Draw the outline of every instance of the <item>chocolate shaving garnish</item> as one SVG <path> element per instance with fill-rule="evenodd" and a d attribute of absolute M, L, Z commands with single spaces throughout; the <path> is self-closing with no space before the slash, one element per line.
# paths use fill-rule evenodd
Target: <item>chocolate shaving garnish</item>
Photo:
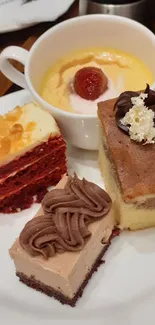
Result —
<path fill-rule="evenodd" d="M 121 120 L 126 114 L 130 109 L 132 106 L 131 98 L 139 96 L 138 92 L 128 91 L 124 91 L 119 97 L 114 106 L 114 110 L 118 109 L 117 110 L 115 116 L 116 122 L 118 126 L 124 133 L 129 134 L 129 126 L 121 124 Z"/>
<path fill-rule="evenodd" d="M 148 96 L 145 100 L 145 102 L 144 100 L 146 106 L 152 109 L 152 106 L 155 105 L 155 91 L 150 89 L 150 87 L 147 83 L 147 86 L 144 92 L 144 93 L 148 94 Z"/>
<path fill-rule="evenodd" d="M 132 91 L 125 91 L 119 96 L 114 106 L 114 110 L 116 110 L 115 118 L 117 126 L 125 133 L 128 135 L 129 135 L 129 129 L 130 125 L 123 125 L 121 122 L 121 120 L 126 114 L 133 106 L 131 99 L 131 98 L 139 96 L 141 92 L 140 91 L 136 92 Z M 144 102 L 147 107 L 155 112 L 155 91 L 151 90 L 149 85 L 147 84 L 146 88 L 144 92 L 144 93 L 149 95 L 147 96 L 149 97 L 145 98 Z M 154 125 L 155 123 L 155 118 L 154 120 Z"/>

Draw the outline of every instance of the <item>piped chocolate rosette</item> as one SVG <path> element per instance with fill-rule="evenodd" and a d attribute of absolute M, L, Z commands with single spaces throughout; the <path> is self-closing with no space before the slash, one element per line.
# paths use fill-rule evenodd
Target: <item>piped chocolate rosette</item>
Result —
<path fill-rule="evenodd" d="M 91 233 L 88 228 L 88 225 L 106 216 L 109 211 L 110 211 L 112 203 L 111 199 L 106 192 L 94 183 L 89 182 L 85 179 L 80 180 L 75 174 L 73 177 L 69 177 L 64 189 L 55 189 L 48 193 L 47 193 L 42 202 L 42 204 L 44 215 L 40 216 L 34 218 L 26 224 L 19 237 L 20 244 L 31 256 L 41 255 L 46 259 L 53 256 L 57 253 L 62 253 L 66 251 L 70 251 L 74 252 L 82 250 L 86 241 L 91 235 Z"/>
<path fill-rule="evenodd" d="M 131 139 L 137 142 L 144 144 L 148 144 L 155 143 L 155 91 L 151 90 L 149 85 L 147 84 L 146 88 L 144 92 L 125 91 L 119 96 L 115 104 L 114 109 L 116 112 L 115 117 L 117 126 L 126 134 L 130 136 Z"/>

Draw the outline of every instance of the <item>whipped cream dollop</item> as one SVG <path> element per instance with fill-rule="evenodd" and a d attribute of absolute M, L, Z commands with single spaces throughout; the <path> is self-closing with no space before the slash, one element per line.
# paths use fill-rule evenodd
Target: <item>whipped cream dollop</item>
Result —
<path fill-rule="evenodd" d="M 115 108 L 117 109 L 115 117 L 116 117 L 116 122 L 120 129 L 130 136 L 131 139 L 137 142 L 141 142 L 144 144 L 150 144 L 155 143 L 155 92 L 151 90 L 147 84 L 146 91 L 142 93 L 134 92 L 128 92 L 122 93 L 115 104 Z"/>
<path fill-rule="evenodd" d="M 64 189 L 55 189 L 48 193 L 47 193 L 42 202 L 44 215 L 36 217 L 31 220 L 26 224 L 19 237 L 20 244 L 31 256 L 41 255 L 46 259 L 53 256 L 57 253 L 62 253 L 65 251 L 80 251 L 84 247 L 86 240 L 92 235 L 88 228 L 89 224 L 105 216 L 110 210 L 112 202 L 110 197 L 105 191 L 95 184 L 84 179 L 80 180 L 75 174 L 73 177 L 69 177 Z"/>

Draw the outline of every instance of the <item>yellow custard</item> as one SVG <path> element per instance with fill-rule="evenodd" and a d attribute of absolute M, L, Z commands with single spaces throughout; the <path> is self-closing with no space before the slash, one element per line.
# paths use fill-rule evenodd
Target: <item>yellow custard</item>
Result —
<path fill-rule="evenodd" d="M 95 113 L 97 106 L 97 102 L 118 96 L 122 92 L 126 90 L 135 90 L 144 89 L 147 83 L 152 85 L 153 79 L 152 74 L 144 63 L 137 58 L 127 53 L 111 49 L 99 48 L 91 49 L 82 50 L 70 53 L 66 56 L 56 62 L 45 74 L 41 83 L 40 90 L 40 94 L 43 99 L 54 106 L 63 110 L 71 112 L 87 114 Z M 75 74 L 80 68 L 91 66 L 99 67 L 107 76 L 109 81 L 107 93 L 106 92 L 96 100 L 91 103 L 91 101 L 86 100 L 75 94 L 72 83 Z"/>

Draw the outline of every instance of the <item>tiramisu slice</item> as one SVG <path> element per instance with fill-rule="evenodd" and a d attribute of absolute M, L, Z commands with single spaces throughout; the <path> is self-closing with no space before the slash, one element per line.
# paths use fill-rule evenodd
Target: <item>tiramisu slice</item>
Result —
<path fill-rule="evenodd" d="M 126 92 L 121 94 L 117 101 L 115 99 L 100 103 L 98 106 L 98 116 L 100 121 L 101 139 L 99 153 L 99 164 L 105 182 L 106 188 L 113 200 L 115 207 L 117 220 L 121 228 L 128 228 L 134 230 L 155 226 L 155 138 L 155 129 L 154 125 L 155 121 L 155 92 L 149 89 L 148 85 L 144 92 Z"/>
<path fill-rule="evenodd" d="M 34 103 L 30 103 L 21 107 L 17 107 L 5 115 L 0 117 L 0 212 L 7 213 L 19 211 L 29 207 L 34 202 L 40 202 L 47 191 L 48 186 L 57 184 L 66 170 L 65 144 L 55 121 L 52 116 Z"/>
<path fill-rule="evenodd" d="M 63 304 L 68 304 L 74 307 L 77 300 L 82 294 L 84 289 L 93 273 L 101 263 L 101 259 L 108 247 L 111 239 L 117 233 L 113 233 L 115 223 L 113 215 L 113 209 L 111 200 L 108 194 L 102 189 L 93 183 L 84 180 L 79 180 L 76 175 L 73 177 L 64 177 L 56 188 L 47 194 L 44 198 L 42 204 L 42 208 L 34 218 L 26 224 L 19 237 L 15 242 L 10 250 L 10 254 L 15 264 L 17 277 L 27 285 L 33 288 L 57 299 Z"/>

